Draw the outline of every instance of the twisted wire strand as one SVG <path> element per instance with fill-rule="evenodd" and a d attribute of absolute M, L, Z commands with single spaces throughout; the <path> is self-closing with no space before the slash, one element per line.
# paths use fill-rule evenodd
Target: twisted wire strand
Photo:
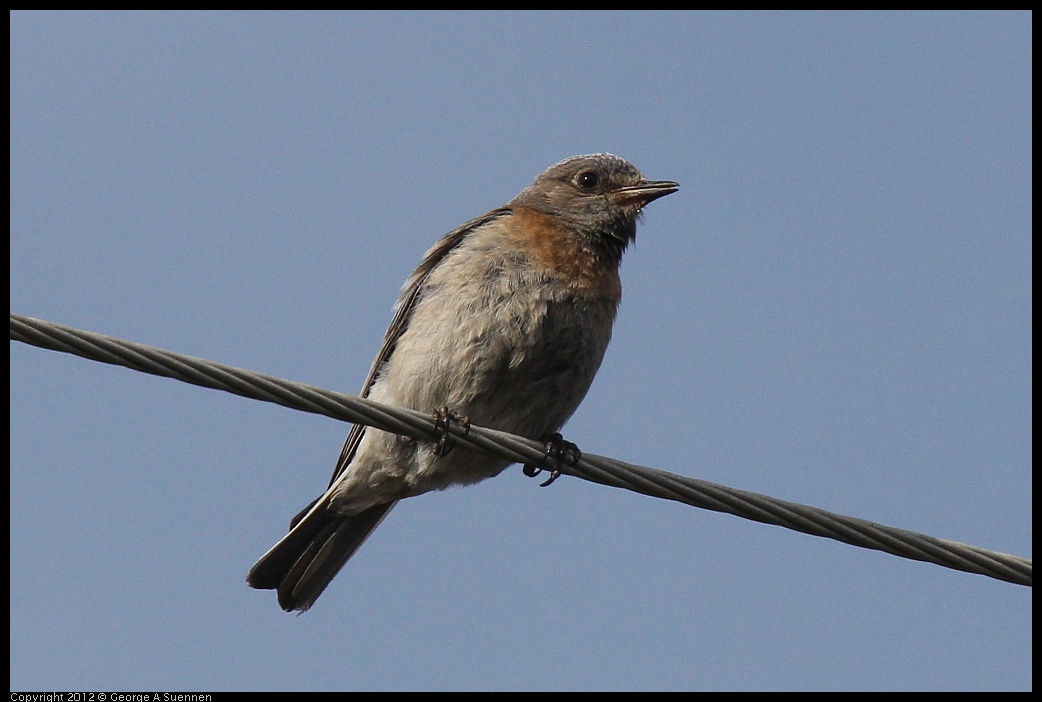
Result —
<path fill-rule="evenodd" d="M 1032 584 L 1030 559 L 888 526 L 808 506 L 583 452 L 577 464 L 556 466 L 541 443 L 496 430 L 475 426 L 465 429 L 452 422 L 448 428 L 458 446 L 545 469 L 558 468 L 561 473 L 604 485 L 736 516 L 903 557 L 1027 586 Z M 24 343 L 280 405 L 425 440 L 437 439 L 441 430 L 430 415 L 202 359 L 12 313 L 10 317 L 10 339 Z"/>

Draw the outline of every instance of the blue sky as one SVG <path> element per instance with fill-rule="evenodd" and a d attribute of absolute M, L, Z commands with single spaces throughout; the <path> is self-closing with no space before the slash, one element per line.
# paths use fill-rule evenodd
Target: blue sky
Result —
<path fill-rule="evenodd" d="M 15 13 L 11 15 L 11 310 L 338 390 L 357 393 L 386 328 L 399 287 L 430 244 L 460 223 L 506 202 L 550 164 L 575 154 L 610 150 L 630 160 L 650 178 L 678 180 L 681 191 L 653 204 L 623 265 L 624 302 L 600 376 L 564 434 L 584 450 L 1018 555 L 1031 556 L 1031 15 L 1026 13 L 377 13 Z M 326 483 L 348 427 L 319 417 L 11 343 L 11 682 L 16 690 L 664 689 L 986 690 L 1031 688 L 1031 590 L 567 478 L 543 490 L 516 467 L 481 485 L 413 498 L 396 509 L 308 614 L 291 616 L 243 581 L 247 570 Z"/>

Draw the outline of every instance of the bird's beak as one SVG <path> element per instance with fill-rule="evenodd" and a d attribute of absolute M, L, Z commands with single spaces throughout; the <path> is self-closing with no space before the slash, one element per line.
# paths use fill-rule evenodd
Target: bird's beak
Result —
<path fill-rule="evenodd" d="M 635 205 L 640 208 L 657 199 L 675 192 L 679 189 L 679 184 L 671 181 L 647 181 L 637 184 L 616 189 L 612 192 L 613 198 L 620 206 Z"/>

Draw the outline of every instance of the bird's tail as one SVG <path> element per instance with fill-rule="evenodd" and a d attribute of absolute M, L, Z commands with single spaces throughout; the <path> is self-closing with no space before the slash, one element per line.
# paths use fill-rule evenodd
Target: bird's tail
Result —
<path fill-rule="evenodd" d="M 247 575 L 247 582 L 252 588 L 277 590 L 279 604 L 286 611 L 305 611 L 310 608 L 336 575 L 381 522 L 396 502 L 377 505 L 353 516 L 338 515 L 328 510 L 324 499 L 320 498 L 302 511 L 291 523 L 291 531 L 258 560 Z"/>

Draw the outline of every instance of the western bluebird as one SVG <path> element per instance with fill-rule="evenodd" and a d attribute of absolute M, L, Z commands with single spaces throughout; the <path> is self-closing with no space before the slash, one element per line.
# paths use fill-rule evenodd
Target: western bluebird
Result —
<path fill-rule="evenodd" d="M 571 157 L 550 167 L 508 204 L 463 224 L 437 241 L 405 283 L 390 326 L 360 394 L 385 403 L 438 414 L 533 438 L 554 433 L 569 419 L 587 393 L 607 347 L 621 296 L 619 265 L 645 205 L 679 189 L 674 181 L 648 181 L 631 163 L 609 153 Z M 399 500 L 457 484 L 471 484 L 499 474 L 509 462 L 463 449 L 448 452 L 446 444 L 420 441 L 355 424 L 348 436 L 327 491 L 292 520 L 289 533 L 254 564 L 247 578 L 250 587 L 276 590 L 283 610 L 308 610 L 344 565 Z"/>

